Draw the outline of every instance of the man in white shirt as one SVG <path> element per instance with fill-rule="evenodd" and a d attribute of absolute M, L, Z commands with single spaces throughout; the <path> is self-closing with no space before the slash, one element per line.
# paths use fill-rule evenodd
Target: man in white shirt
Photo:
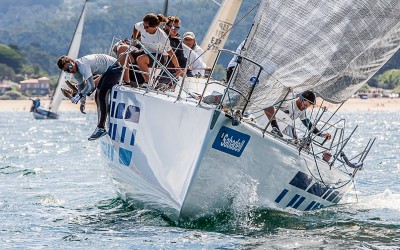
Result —
<path fill-rule="evenodd" d="M 230 61 L 227 68 L 227 81 L 228 83 L 232 75 L 234 68 L 237 66 L 239 57 L 238 55 L 234 55 Z M 235 52 L 238 54 L 241 54 L 241 52 L 245 43 L 246 40 L 245 40 L 241 42 L 241 43 L 237 48 Z"/>
<path fill-rule="evenodd" d="M 312 129 L 313 125 L 306 115 L 306 109 L 311 106 L 315 104 L 316 98 L 315 94 L 311 91 L 304 91 L 298 98 L 292 101 L 287 105 L 280 108 L 284 113 L 288 114 L 290 118 L 294 121 L 298 118 L 302 121 L 303 125 L 309 130 Z M 275 112 L 275 107 L 271 107 L 264 110 L 264 111 L 267 116 L 271 121 L 272 131 L 275 134 L 283 138 L 283 135 L 279 128 L 275 118 L 271 119 Z M 318 128 L 314 128 L 313 133 L 318 135 L 329 140 L 331 139 L 331 135 L 328 133 L 321 133 Z M 283 132 L 291 137 L 295 136 L 295 132 L 294 134 L 291 126 L 288 126 L 286 131 Z"/>
<path fill-rule="evenodd" d="M 176 71 L 176 75 L 180 76 L 184 74 L 183 73 L 176 56 L 170 44 L 167 34 L 159 27 L 161 22 L 165 22 L 167 19 L 162 15 L 156 15 L 152 13 L 145 15 L 142 21 L 135 24 L 133 33 L 132 38 L 136 39 L 140 38 L 141 42 L 150 53 L 164 56 L 169 55 L 174 66 Z M 133 51 L 131 54 L 136 62 L 140 70 L 144 72 L 143 76 L 145 83 L 149 83 L 149 75 L 145 73 L 149 71 L 149 65 L 153 64 L 153 59 L 148 55 L 142 51 Z"/>
<path fill-rule="evenodd" d="M 183 47 L 185 56 L 188 60 L 188 64 L 189 66 L 192 70 L 193 75 L 197 75 L 199 74 L 203 76 L 204 76 L 206 67 L 208 66 L 204 63 L 204 51 L 196 42 L 194 33 L 189 31 L 184 33 L 183 40 L 184 45 Z"/>

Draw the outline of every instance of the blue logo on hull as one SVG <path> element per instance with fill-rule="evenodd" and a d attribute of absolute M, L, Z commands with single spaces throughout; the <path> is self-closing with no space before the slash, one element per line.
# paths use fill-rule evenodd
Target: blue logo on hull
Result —
<path fill-rule="evenodd" d="M 212 146 L 212 148 L 216 149 L 223 152 L 233 155 L 237 157 L 240 157 L 250 139 L 250 136 L 224 126 L 222 126 Z"/>

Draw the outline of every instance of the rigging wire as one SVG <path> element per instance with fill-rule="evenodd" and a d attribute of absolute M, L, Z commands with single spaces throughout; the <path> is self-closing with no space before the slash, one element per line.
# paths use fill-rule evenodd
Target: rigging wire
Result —
<path fill-rule="evenodd" d="M 307 168 L 307 169 L 312 177 L 316 180 L 320 182 L 326 186 L 327 187 L 333 189 L 339 189 L 345 186 L 353 180 L 355 178 L 350 178 L 349 180 L 345 181 L 340 181 L 336 183 L 327 183 L 322 180 L 318 179 L 312 172 L 309 167 L 305 159 L 303 158 L 304 161 Z M 337 185 L 343 183 L 345 183 L 340 186 L 336 187 L 331 186 L 334 184 Z"/>
<path fill-rule="evenodd" d="M 217 2 L 216 0 L 212 0 L 213 2 L 219 6 L 221 6 L 221 3 Z"/>

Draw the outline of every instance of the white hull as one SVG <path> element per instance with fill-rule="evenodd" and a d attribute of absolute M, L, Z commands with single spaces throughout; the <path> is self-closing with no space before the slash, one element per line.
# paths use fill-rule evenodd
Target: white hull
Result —
<path fill-rule="evenodd" d="M 32 110 L 32 113 L 35 119 L 39 120 L 48 119 L 58 119 L 59 115 L 48 110 L 43 109 L 39 107 L 40 108 L 34 108 L 36 109 Z"/>
<path fill-rule="evenodd" d="M 176 98 L 161 94 L 144 92 L 123 87 L 113 88 L 110 112 L 109 136 L 102 140 L 102 152 L 119 194 L 123 199 L 163 211 L 172 218 L 201 216 L 229 208 L 236 199 L 245 199 L 245 203 L 254 208 L 282 208 L 291 207 L 302 211 L 315 209 L 336 204 L 352 185 L 351 176 L 334 168 L 330 169 L 325 162 L 318 160 L 319 172 L 315 166 L 314 158 L 306 152 L 299 153 L 297 148 L 283 140 L 277 139 L 267 133 L 264 138 L 260 131 L 251 125 L 242 122 L 239 126 L 231 126 L 231 119 L 216 109 L 196 106 L 197 103 L 185 100 L 175 102 Z M 339 189 L 328 188 L 317 179 L 321 179 Z"/>

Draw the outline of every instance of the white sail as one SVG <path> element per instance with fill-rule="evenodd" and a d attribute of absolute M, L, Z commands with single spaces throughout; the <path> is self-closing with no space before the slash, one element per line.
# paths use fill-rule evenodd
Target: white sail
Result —
<path fill-rule="evenodd" d="M 264 68 L 251 100 L 253 107 L 267 107 L 275 103 L 290 89 L 299 92 L 306 89 L 311 89 L 318 93 L 324 100 L 337 103 L 345 101 L 367 81 L 400 47 L 400 41 L 397 37 L 400 23 L 400 2 L 396 0 L 374 0 L 358 1 L 354 0 L 320 1 L 285 0 L 279 1 L 261 1 L 258 14 L 242 55 L 260 63 Z M 250 90 L 251 86 L 242 82 L 248 82 L 250 78 L 257 75 L 257 70 L 248 62 L 243 62 L 239 67 L 237 78 L 233 87 L 246 95 Z"/>
<path fill-rule="evenodd" d="M 242 0 L 224 0 L 221 5 L 210 26 L 202 42 L 201 47 L 206 51 L 204 57 L 204 62 L 208 65 L 212 65 L 217 57 L 218 51 L 223 48 L 237 15 L 242 2 Z"/>
<path fill-rule="evenodd" d="M 72 39 L 70 45 L 70 47 L 68 53 L 68 57 L 73 58 L 75 58 L 74 59 L 78 57 L 81 41 L 83 30 L 85 15 L 87 4 L 87 0 L 86 0 L 83 7 L 81 14 Z M 61 71 L 55 91 L 49 108 L 50 112 L 57 113 L 58 110 L 62 99 L 63 99 L 63 96 L 61 92 L 61 87 L 65 87 L 66 85 L 64 81 L 71 77 L 69 76 L 63 71 Z"/>

